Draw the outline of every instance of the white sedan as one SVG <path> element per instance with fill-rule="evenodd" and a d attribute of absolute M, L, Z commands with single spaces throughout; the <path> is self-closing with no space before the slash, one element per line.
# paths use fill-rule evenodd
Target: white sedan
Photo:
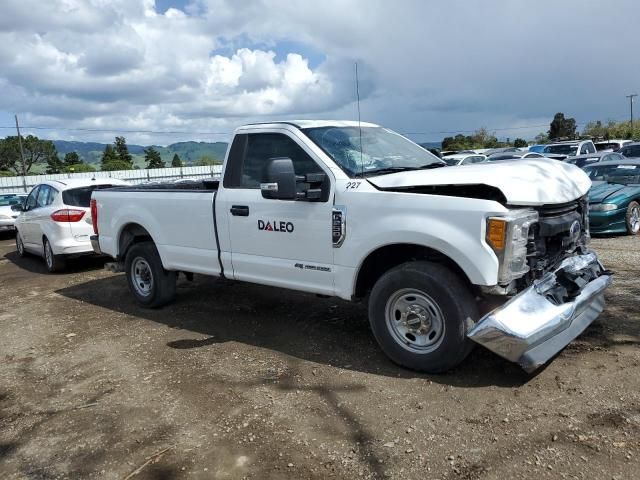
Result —
<path fill-rule="evenodd" d="M 49 180 L 38 185 L 32 189 L 22 207 L 18 207 L 22 212 L 15 221 L 16 235 L 16 249 L 22 258 L 27 252 L 43 257 L 50 273 L 64 270 L 67 257 L 94 253 L 89 238 L 93 232 L 90 208 L 91 193 L 96 189 L 127 185 L 127 183 L 117 179 L 82 179 Z"/>
<path fill-rule="evenodd" d="M 0 193 L 0 232 L 5 231 L 13 231 L 16 218 L 18 217 L 19 211 L 12 210 L 12 206 L 22 204 L 27 195 L 23 193 Z"/>

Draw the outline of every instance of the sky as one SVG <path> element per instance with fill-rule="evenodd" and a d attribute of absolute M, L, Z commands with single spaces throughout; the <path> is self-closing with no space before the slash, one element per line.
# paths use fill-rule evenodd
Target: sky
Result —
<path fill-rule="evenodd" d="M 532 137 L 545 130 L 556 111 L 575 118 L 580 126 L 590 120 L 627 119 L 629 115 L 628 93 L 640 93 L 640 63 L 633 61 L 640 39 L 637 32 L 640 4 L 637 0 L 393 0 L 72 0 L 0 0 L 0 136 L 13 135 L 14 115 L 18 115 L 24 134 L 32 133 L 42 138 L 107 142 L 122 133 L 130 143 L 166 145 L 180 140 L 227 141 L 236 126 L 249 122 L 302 118 L 357 119 L 355 63 L 358 67 L 362 120 L 381 124 L 421 141 L 439 141 L 445 136 L 485 127 L 501 138 Z"/>

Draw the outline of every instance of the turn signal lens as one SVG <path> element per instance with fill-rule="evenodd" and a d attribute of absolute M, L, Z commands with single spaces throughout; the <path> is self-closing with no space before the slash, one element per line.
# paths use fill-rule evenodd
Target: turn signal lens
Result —
<path fill-rule="evenodd" d="M 506 235 L 507 225 L 507 221 L 500 219 L 492 218 L 487 221 L 487 241 L 494 249 L 501 250 L 505 248 Z"/>

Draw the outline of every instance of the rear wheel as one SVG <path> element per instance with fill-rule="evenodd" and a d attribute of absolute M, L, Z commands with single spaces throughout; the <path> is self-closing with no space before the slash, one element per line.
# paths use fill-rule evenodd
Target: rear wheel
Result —
<path fill-rule="evenodd" d="M 640 205 L 637 201 L 632 201 L 629 205 L 627 209 L 626 218 L 626 224 L 627 232 L 631 235 L 637 235 L 640 231 Z"/>
<path fill-rule="evenodd" d="M 125 270 L 129 287 L 138 302 L 147 307 L 156 308 L 170 302 L 175 298 L 176 290 L 176 272 L 171 272 L 164 269 L 159 255 L 153 242 L 141 242 L 132 246 L 127 253 L 125 261 Z"/>
<path fill-rule="evenodd" d="M 458 365 L 470 352 L 473 344 L 466 336 L 467 329 L 478 319 L 477 306 L 474 297 L 465 283 L 455 274 L 444 266 L 426 261 L 414 261 L 395 267 L 380 278 L 372 290 L 369 303 L 369 317 L 373 334 L 384 352 L 396 363 L 415 370 L 433 373 L 443 372 Z"/>
<path fill-rule="evenodd" d="M 45 262 L 47 269 L 50 273 L 56 273 L 64 270 L 66 266 L 66 262 L 64 257 L 60 255 L 55 255 L 53 252 L 49 241 L 45 237 L 44 242 L 44 256 Z"/>
<path fill-rule="evenodd" d="M 16 243 L 16 249 L 19 257 L 23 258 L 26 254 L 23 241 L 21 236 L 18 230 L 16 230 L 16 235 L 15 239 Z"/>

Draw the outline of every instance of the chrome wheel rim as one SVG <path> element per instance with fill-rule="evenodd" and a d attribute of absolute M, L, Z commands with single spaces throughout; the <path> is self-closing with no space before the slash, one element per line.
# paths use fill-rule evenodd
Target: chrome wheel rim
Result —
<path fill-rule="evenodd" d="M 629 222 L 632 233 L 638 233 L 639 230 L 640 232 L 640 207 L 635 207 L 633 208 L 632 208 L 630 217 Z"/>
<path fill-rule="evenodd" d="M 414 353 L 430 353 L 439 347 L 444 337 L 445 329 L 444 316 L 439 306 L 430 296 L 416 289 L 401 289 L 390 296 L 385 309 L 385 317 L 387 326 L 395 341 L 405 349 Z"/>
<path fill-rule="evenodd" d="M 133 260 L 131 268 L 131 277 L 134 288 L 139 295 L 145 297 L 150 295 L 153 287 L 153 275 L 149 264 L 143 257 L 138 257 Z"/>
<path fill-rule="evenodd" d="M 51 268 L 53 264 L 53 255 L 49 242 L 45 242 L 45 259 L 47 266 Z"/>

